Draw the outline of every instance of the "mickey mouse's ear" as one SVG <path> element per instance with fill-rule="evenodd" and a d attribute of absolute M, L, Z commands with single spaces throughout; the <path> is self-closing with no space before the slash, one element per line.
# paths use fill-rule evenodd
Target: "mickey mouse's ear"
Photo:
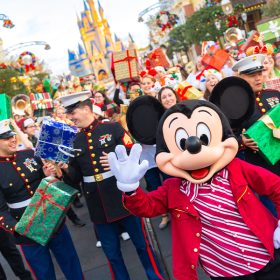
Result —
<path fill-rule="evenodd" d="M 161 103 L 155 98 L 150 96 L 140 96 L 133 101 L 129 106 L 127 111 L 126 118 L 127 124 L 129 131 L 136 140 L 142 144 L 151 145 L 156 143 L 156 133 L 159 121 L 165 110 Z"/>
<path fill-rule="evenodd" d="M 244 80 L 240 78 L 236 77 L 229 77 L 221 80 L 214 88 L 210 96 L 209 101 L 213 103 L 218 106 L 221 110 L 227 117 L 229 121 L 232 128 L 236 128 L 240 126 L 240 124 L 252 115 L 254 111 L 255 103 L 255 95 L 250 85 Z"/>

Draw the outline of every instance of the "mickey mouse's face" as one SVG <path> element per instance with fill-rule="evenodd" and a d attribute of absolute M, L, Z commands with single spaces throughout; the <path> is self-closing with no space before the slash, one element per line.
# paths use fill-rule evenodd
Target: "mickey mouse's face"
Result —
<path fill-rule="evenodd" d="M 186 179 L 194 183 L 203 183 L 209 180 L 217 172 L 223 168 L 232 161 L 236 154 L 238 149 L 238 145 L 237 141 L 233 136 L 225 137 L 223 124 L 220 115 L 210 106 L 198 106 L 188 115 L 180 111 L 169 114 L 164 120 L 162 124 L 162 135 L 167 149 L 158 153 L 156 157 L 156 163 L 161 170 L 169 175 Z"/>

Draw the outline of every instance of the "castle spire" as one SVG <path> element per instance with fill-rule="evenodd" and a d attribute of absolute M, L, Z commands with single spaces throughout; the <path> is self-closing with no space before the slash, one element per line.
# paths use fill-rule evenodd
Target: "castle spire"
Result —
<path fill-rule="evenodd" d="M 68 58 L 69 62 L 72 61 L 76 60 L 76 56 L 75 52 L 68 49 Z"/>
<path fill-rule="evenodd" d="M 135 43 L 135 42 L 131 34 L 129 32 L 129 37 L 131 41 L 131 43 Z"/>
<path fill-rule="evenodd" d="M 93 25 L 94 27 L 98 25 L 100 21 L 99 16 L 95 7 L 94 0 L 87 0 L 87 2 L 90 8 L 92 18 L 93 22 Z"/>
<path fill-rule="evenodd" d="M 115 42 L 121 41 L 120 40 L 114 32 L 114 36 Z"/>
<path fill-rule="evenodd" d="M 78 44 L 78 49 L 80 57 L 81 56 L 86 54 L 85 51 L 81 45 L 82 44 Z"/>
<path fill-rule="evenodd" d="M 101 19 L 104 19 L 104 11 L 99 1 L 99 0 L 98 1 L 98 8 Z"/>
<path fill-rule="evenodd" d="M 83 0 L 84 6 L 84 10 L 87 11 L 89 10 L 89 8 L 86 0 Z"/>

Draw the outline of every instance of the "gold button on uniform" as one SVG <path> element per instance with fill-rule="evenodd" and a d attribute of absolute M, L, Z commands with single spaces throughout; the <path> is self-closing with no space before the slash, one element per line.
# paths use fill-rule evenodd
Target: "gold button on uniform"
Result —
<path fill-rule="evenodd" d="M 95 165 L 98 163 L 95 161 L 92 162 L 94 166 Z"/>
<path fill-rule="evenodd" d="M 198 249 L 196 248 L 194 248 L 194 252 L 198 252 Z"/>
<path fill-rule="evenodd" d="M 259 96 L 258 98 L 257 96 L 256 101 L 258 101 L 259 103 L 260 99 Z"/>
<path fill-rule="evenodd" d="M 100 170 L 97 168 L 93 170 L 96 172 L 98 172 Z"/>
<path fill-rule="evenodd" d="M 93 134 L 89 132 L 87 135 L 88 135 L 89 137 Z"/>
<path fill-rule="evenodd" d="M 14 165 L 16 165 L 16 162 L 11 163 Z"/>
<path fill-rule="evenodd" d="M 33 194 L 33 191 L 30 191 L 30 194 Z"/>
<path fill-rule="evenodd" d="M 261 108 L 263 105 L 263 103 L 260 102 L 259 105 Z"/>
<path fill-rule="evenodd" d="M 266 111 L 264 108 L 260 110 L 263 112 L 264 114 Z"/>
<path fill-rule="evenodd" d="M 21 169 L 21 167 L 17 167 L 17 170 L 20 171 Z"/>
<path fill-rule="evenodd" d="M 29 190 L 31 186 L 29 185 L 27 185 L 27 187 Z"/>
<path fill-rule="evenodd" d="M 89 149 L 92 150 L 93 148 L 93 146 L 89 146 Z"/>
<path fill-rule="evenodd" d="M 21 176 L 24 177 L 25 177 L 25 173 L 21 173 Z"/>
<path fill-rule="evenodd" d="M 7 158 L 5 159 L 8 161 L 11 159 Z"/>
<path fill-rule="evenodd" d="M 9 183 L 10 188 L 12 185 L 13 187 L 13 183 Z"/>
<path fill-rule="evenodd" d="M 30 181 L 28 179 L 24 179 L 26 180 L 24 181 L 28 183 Z"/>
<path fill-rule="evenodd" d="M 108 144 L 103 145 L 106 147 L 108 147 Z"/>
<path fill-rule="evenodd" d="M 88 142 L 91 143 L 92 143 L 92 139 L 89 139 Z"/>
<path fill-rule="evenodd" d="M 94 152 L 93 154 L 92 152 L 91 157 L 94 158 L 95 156 Z"/>

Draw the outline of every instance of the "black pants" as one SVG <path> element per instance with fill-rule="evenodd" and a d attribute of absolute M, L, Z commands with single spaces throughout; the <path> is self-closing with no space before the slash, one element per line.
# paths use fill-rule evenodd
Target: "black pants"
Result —
<path fill-rule="evenodd" d="M 211 277 L 211 279 L 216 280 L 280 280 L 280 249 L 276 250 L 275 249 L 274 260 L 270 261 L 266 266 L 259 271 L 255 273 L 244 276 L 232 277 Z"/>
<path fill-rule="evenodd" d="M 22 280 L 33 280 L 29 271 L 25 269 L 23 261 L 20 253 L 15 244 L 15 242 L 13 236 L 9 233 L 1 229 L 0 230 L 0 250 L 3 256 L 7 261 L 15 274 L 18 277 Z M 2 267 L 1 265 L 0 272 L 0 279 L 6 279 L 6 276 Z"/>

